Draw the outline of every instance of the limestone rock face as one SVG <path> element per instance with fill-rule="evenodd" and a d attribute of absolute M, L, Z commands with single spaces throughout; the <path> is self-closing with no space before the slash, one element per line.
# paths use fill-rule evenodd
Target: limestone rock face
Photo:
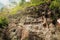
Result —
<path fill-rule="evenodd" d="M 16 25 L 14 22 L 10 24 L 8 29 L 9 29 L 8 33 L 9 31 L 9 36 L 11 39 L 12 40 L 27 40 L 25 39 L 30 40 L 52 40 L 54 34 L 55 35 L 54 31 L 55 33 L 55 28 L 53 24 L 50 23 L 49 26 L 47 26 L 46 19 L 45 17 L 41 18 L 43 17 L 35 18 L 29 17 L 27 14 L 24 19 L 24 16 L 23 19 L 22 17 L 20 21 L 19 19 L 19 21 Z M 52 33 L 53 33 L 53 34 L 52 35 Z"/>
<path fill-rule="evenodd" d="M 50 18 L 52 13 L 52 11 L 49 9 L 47 4 L 40 5 L 36 7 L 28 7 L 27 9 L 25 9 L 26 10 L 26 14 L 23 13 L 23 16 L 21 16 L 21 14 L 22 12 L 20 14 L 13 16 L 12 18 L 10 18 L 10 21 L 7 29 L 7 28 L 5 33 L 6 36 L 9 36 L 7 37 L 8 38 L 8 40 L 60 40 L 59 36 L 60 37 L 60 32 L 58 31 L 58 29 L 56 29 L 56 26 L 52 23 L 53 20 Z M 18 15 L 20 15 L 19 17 Z M 36 8 L 38 8 L 36 9 Z M 21 16 L 21 17 L 20 17 Z"/>

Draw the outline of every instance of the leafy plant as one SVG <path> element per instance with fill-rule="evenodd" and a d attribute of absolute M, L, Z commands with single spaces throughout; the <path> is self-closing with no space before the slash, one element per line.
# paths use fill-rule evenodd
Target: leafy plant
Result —
<path fill-rule="evenodd" d="M 59 9 L 60 5 L 60 1 L 59 0 L 55 0 L 51 2 L 50 8 L 53 9 L 57 8 L 58 7 Z"/>
<path fill-rule="evenodd" d="M 4 28 L 8 26 L 8 22 L 7 18 L 3 17 L 0 17 L 0 28 Z"/>

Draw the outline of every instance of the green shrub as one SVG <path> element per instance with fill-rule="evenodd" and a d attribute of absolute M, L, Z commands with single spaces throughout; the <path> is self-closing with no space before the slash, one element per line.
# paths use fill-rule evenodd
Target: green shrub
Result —
<path fill-rule="evenodd" d="M 3 17 L 0 17 L 0 28 L 4 28 L 8 26 L 8 22 L 7 18 Z"/>
<path fill-rule="evenodd" d="M 50 7 L 52 9 L 54 9 L 58 7 L 59 9 L 60 5 L 60 1 L 59 0 L 55 0 L 51 2 Z"/>

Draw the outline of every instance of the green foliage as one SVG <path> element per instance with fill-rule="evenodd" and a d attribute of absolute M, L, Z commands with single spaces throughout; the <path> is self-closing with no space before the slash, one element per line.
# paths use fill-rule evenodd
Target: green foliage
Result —
<path fill-rule="evenodd" d="M 35 5 L 39 5 L 45 2 L 43 1 L 45 0 L 36 0 L 38 1 L 34 0 L 31 0 L 31 4 L 37 6 Z"/>
<path fill-rule="evenodd" d="M 58 7 L 59 9 L 60 5 L 60 1 L 59 0 L 55 0 L 51 2 L 50 8 L 53 9 L 57 8 Z"/>
<path fill-rule="evenodd" d="M 3 17 L 0 17 L 0 28 L 4 28 L 7 27 L 8 23 L 8 22 L 7 18 Z"/>
<path fill-rule="evenodd" d="M 24 4 L 25 2 L 25 0 L 21 0 L 20 6 Z"/>
<path fill-rule="evenodd" d="M 39 5 L 45 3 L 45 1 L 43 0 L 36 0 L 38 1 L 34 0 L 29 1 L 31 2 L 27 2 L 24 0 L 22 0 L 20 4 L 18 5 L 22 8 L 25 8 L 30 6 L 34 6 Z"/>

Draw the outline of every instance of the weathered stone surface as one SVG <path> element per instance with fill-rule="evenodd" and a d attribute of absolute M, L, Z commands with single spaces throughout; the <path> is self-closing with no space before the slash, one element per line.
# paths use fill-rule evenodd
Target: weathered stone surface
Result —
<path fill-rule="evenodd" d="M 4 32 L 6 36 L 10 38 L 10 40 L 60 40 L 59 36 L 60 37 L 60 32 L 58 31 L 58 28 L 53 24 L 52 20 L 53 21 L 51 17 L 52 11 L 49 8 L 47 4 L 43 4 L 35 7 L 32 6 L 32 7 L 29 7 L 27 9 L 25 9 L 26 10 L 26 14 L 22 16 L 20 14 L 22 13 L 24 14 L 22 11 L 21 13 L 19 12 L 17 15 L 14 15 L 14 17 L 10 18 L 10 21 L 7 29 L 5 29 L 6 32 Z M 38 8 L 36 12 L 36 7 Z M 17 16 L 15 17 L 15 16 Z M 20 13 L 20 14 L 19 13 Z M 20 15 L 20 16 L 19 16 Z M 21 17 L 20 16 L 21 16 Z M 57 25 L 58 26 L 58 25 Z M 60 27 L 60 26 L 59 26 Z M 9 35 L 9 36 L 8 36 Z"/>

